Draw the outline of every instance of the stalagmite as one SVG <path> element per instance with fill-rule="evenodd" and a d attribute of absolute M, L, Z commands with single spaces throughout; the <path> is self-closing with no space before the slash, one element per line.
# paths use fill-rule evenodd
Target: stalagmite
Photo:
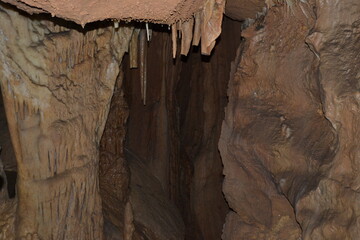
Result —
<path fill-rule="evenodd" d="M 138 68 L 138 59 L 139 51 L 138 47 L 139 41 L 139 35 L 140 29 L 135 29 L 132 36 L 129 47 L 130 64 L 130 68 Z"/>
<path fill-rule="evenodd" d="M 187 21 L 183 22 L 181 31 L 182 33 L 181 50 L 181 54 L 183 55 L 187 55 L 189 51 L 193 37 L 193 35 L 194 19 L 192 18 Z"/>
<path fill-rule="evenodd" d="M 215 47 L 216 40 L 219 36 L 221 32 L 221 28 L 224 10 L 225 8 L 225 0 L 208 0 L 205 5 L 203 11 L 202 19 L 201 34 L 201 53 L 205 55 L 210 55 L 211 51 Z"/>
<path fill-rule="evenodd" d="M 146 104 L 146 98 L 147 78 L 147 69 L 146 44 L 147 42 L 146 31 L 147 30 L 144 29 L 140 30 L 140 35 L 139 39 L 140 43 L 140 75 L 141 87 L 141 91 L 142 101 L 145 106 Z"/>
<path fill-rule="evenodd" d="M 195 46 L 198 46 L 200 42 L 201 37 L 201 33 L 202 17 L 202 12 L 196 12 L 194 16 L 194 22 L 195 20 L 194 29 L 193 40 L 192 44 Z"/>

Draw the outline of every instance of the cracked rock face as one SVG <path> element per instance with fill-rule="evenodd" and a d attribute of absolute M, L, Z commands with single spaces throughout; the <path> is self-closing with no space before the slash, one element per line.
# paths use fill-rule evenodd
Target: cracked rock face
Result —
<path fill-rule="evenodd" d="M 340 1 L 319 0 L 296 4 L 291 9 L 284 6 L 276 6 L 270 9 L 266 17 L 244 32 L 243 36 L 247 39 L 241 56 L 235 61 L 233 74 L 229 86 L 229 100 L 219 146 L 223 160 L 225 177 L 223 189 L 232 211 L 228 214 L 224 228 L 223 239 L 357 239 L 359 235 L 358 220 L 360 216 L 359 205 L 358 149 L 359 149 L 358 133 L 359 103 L 358 90 L 360 60 L 359 55 L 359 19 L 360 3 L 354 0 Z"/>

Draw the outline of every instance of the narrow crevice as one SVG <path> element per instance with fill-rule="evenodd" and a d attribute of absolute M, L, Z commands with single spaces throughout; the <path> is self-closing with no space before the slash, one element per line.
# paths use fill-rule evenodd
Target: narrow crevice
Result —
<path fill-rule="evenodd" d="M 16 188 L 17 172 L 15 171 L 5 171 L 6 178 L 7 182 L 7 189 L 9 198 L 11 199 L 15 198 L 16 194 Z"/>
<path fill-rule="evenodd" d="M 1 184 L 0 191 L 6 191 L 6 198 L 14 199 L 16 195 L 16 188 L 17 170 L 17 166 L 9 131 L 3 101 L 1 94 L 0 95 L 0 172 Z"/>

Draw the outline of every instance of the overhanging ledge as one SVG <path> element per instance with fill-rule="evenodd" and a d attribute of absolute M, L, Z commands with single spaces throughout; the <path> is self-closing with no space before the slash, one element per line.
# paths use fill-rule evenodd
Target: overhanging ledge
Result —
<path fill-rule="evenodd" d="M 13 5 L 20 9 L 32 14 L 41 13 L 49 13 L 54 16 L 75 22 L 83 26 L 88 23 L 108 19 L 112 19 L 129 21 L 134 20 L 152 22 L 156 23 L 171 24 L 179 20 L 188 19 L 204 5 L 205 0 L 0 0 Z"/>

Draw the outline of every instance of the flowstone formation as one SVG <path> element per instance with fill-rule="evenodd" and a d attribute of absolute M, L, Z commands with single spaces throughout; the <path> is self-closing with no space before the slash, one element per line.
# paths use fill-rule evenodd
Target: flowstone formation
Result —
<path fill-rule="evenodd" d="M 1 3 L 0 14 L 0 72 L 1 86 L 8 122 L 17 162 L 18 173 L 17 186 L 17 204 L 15 232 L 17 238 L 38 239 L 103 239 L 101 203 L 98 184 L 98 147 L 108 113 L 109 105 L 122 57 L 127 48 L 133 29 L 125 27 L 115 31 L 112 26 L 92 29 L 70 29 L 61 25 L 61 21 L 57 22 L 42 19 L 42 16 L 34 17 L 22 14 Z"/>

